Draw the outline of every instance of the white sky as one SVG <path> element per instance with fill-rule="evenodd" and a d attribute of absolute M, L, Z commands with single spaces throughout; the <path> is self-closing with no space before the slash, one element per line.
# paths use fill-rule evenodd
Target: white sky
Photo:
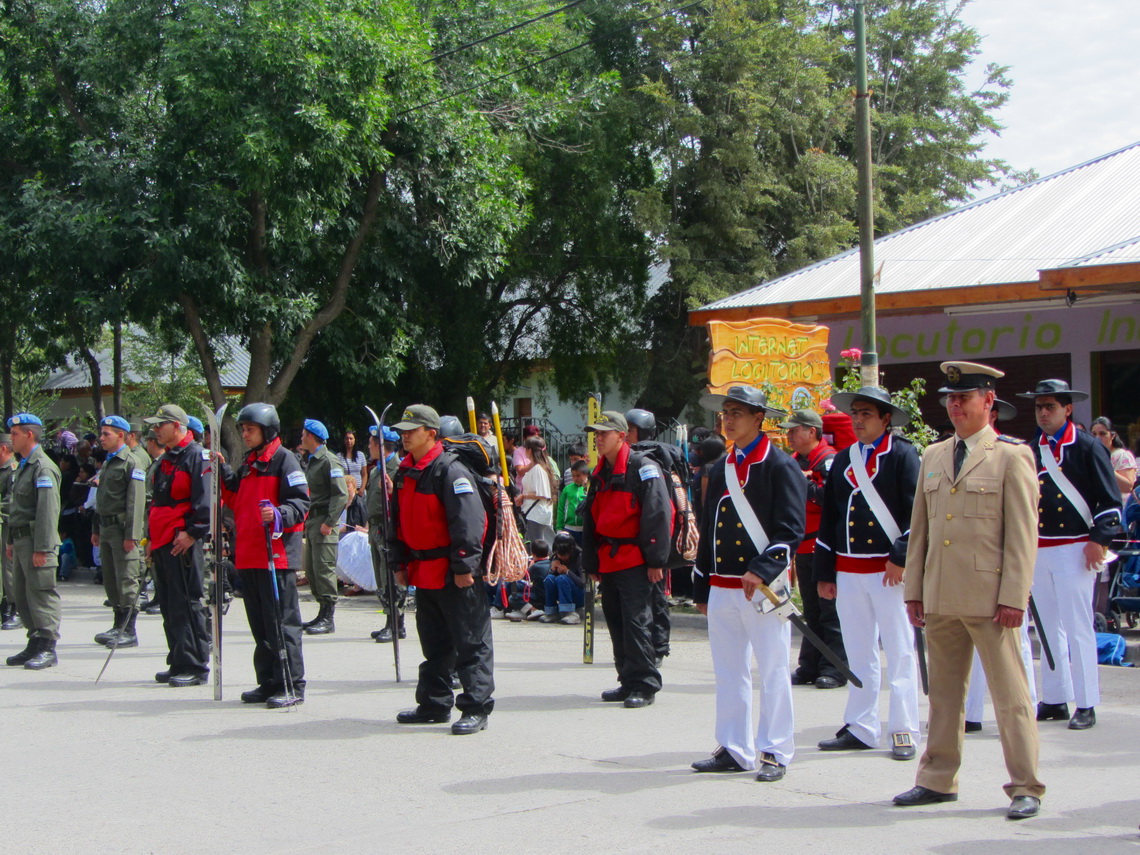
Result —
<path fill-rule="evenodd" d="M 1010 100 L 997 116 L 1005 128 L 1000 137 L 989 137 L 985 154 L 1003 159 L 1016 169 L 1034 168 L 1044 176 L 1110 152 L 1140 140 L 1140 3 L 1135 0 L 974 0 L 964 10 L 963 19 L 985 37 L 975 64 L 982 70 L 989 61 L 1011 66 L 1009 76 L 1013 82 Z"/>

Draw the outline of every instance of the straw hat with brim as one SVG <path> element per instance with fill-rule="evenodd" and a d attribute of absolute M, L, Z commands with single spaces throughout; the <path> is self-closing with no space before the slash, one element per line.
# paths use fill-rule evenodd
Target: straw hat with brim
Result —
<path fill-rule="evenodd" d="M 907 412 L 891 402 L 890 394 L 885 390 L 878 387 L 865 386 L 854 392 L 840 392 L 831 394 L 831 402 L 840 411 L 849 412 L 852 405 L 857 401 L 867 401 L 888 409 L 892 416 L 891 427 L 903 427 L 910 423 L 911 417 Z"/>
<path fill-rule="evenodd" d="M 780 418 L 787 416 L 787 412 L 780 409 L 768 406 L 766 396 L 762 391 L 754 387 L 738 385 L 729 387 L 724 394 L 709 393 L 702 396 L 699 401 L 700 405 L 704 408 L 716 412 L 723 410 L 724 404 L 729 401 L 737 402 L 756 409 L 763 409 L 765 419 Z"/>
<path fill-rule="evenodd" d="M 1035 399 L 1039 397 L 1058 396 L 1068 396 L 1074 402 L 1084 401 L 1090 397 L 1089 393 L 1070 389 L 1069 385 L 1066 381 L 1058 379 L 1049 379 L 1038 382 L 1034 391 L 1023 393 L 1018 393 L 1017 397 Z"/>

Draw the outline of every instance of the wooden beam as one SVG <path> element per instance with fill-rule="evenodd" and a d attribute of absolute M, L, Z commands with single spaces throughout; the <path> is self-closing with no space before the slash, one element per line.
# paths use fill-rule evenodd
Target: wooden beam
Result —
<path fill-rule="evenodd" d="M 1131 290 L 1140 285 L 1140 261 L 1127 263 L 1096 265 L 1092 266 L 1048 269 L 1040 270 L 1039 275 L 1042 289 L 1064 291 L 1094 288 L 1112 292 L 1119 290 Z"/>

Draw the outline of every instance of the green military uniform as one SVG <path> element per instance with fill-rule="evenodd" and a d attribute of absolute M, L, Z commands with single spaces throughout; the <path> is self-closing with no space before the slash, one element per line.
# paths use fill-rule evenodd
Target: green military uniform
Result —
<path fill-rule="evenodd" d="M 347 506 L 347 490 L 343 467 L 329 451 L 327 445 L 323 444 L 309 456 L 305 473 L 308 483 L 311 503 L 304 527 L 303 569 L 307 576 L 312 594 L 320 605 L 318 617 L 305 625 L 306 631 L 315 634 L 332 631 L 332 615 L 337 599 L 337 584 L 336 567 L 339 539 L 337 528 L 340 516 Z M 332 531 L 327 536 L 321 533 L 322 524 L 331 527 Z M 329 627 L 319 629 L 318 625 Z"/>
<path fill-rule="evenodd" d="M 114 641 L 118 647 L 136 644 L 134 626 L 142 567 L 142 550 L 139 543 L 145 535 L 146 473 L 131 449 L 124 444 L 114 453 L 108 455 L 100 472 L 95 507 L 95 524 L 99 539 L 99 546 L 105 590 L 114 610 L 116 627 L 123 628 L 117 639 L 112 636 L 117 630 L 95 636 L 96 643 L 108 644 Z M 134 546 L 129 552 L 124 550 L 124 541 L 134 541 Z"/>
<path fill-rule="evenodd" d="M 13 454 L 7 464 L 0 467 L 0 565 L 2 565 L 2 576 L 0 582 L 2 589 L 3 613 L 0 617 L 4 621 L 4 629 L 15 629 L 20 627 L 15 610 L 13 588 L 13 572 L 14 562 L 2 545 L 8 543 L 8 517 L 15 471 L 18 464 Z"/>
<path fill-rule="evenodd" d="M 13 480 L 7 533 L 14 555 L 13 582 L 13 595 L 18 612 L 31 640 L 57 641 L 59 637 L 60 613 L 60 597 L 56 588 L 56 574 L 60 541 L 58 531 L 61 503 L 60 471 L 41 446 L 37 444 L 28 456 L 18 466 Z M 46 559 L 43 567 L 33 565 L 33 553 L 45 553 Z"/>
<path fill-rule="evenodd" d="M 382 464 L 378 462 L 367 484 L 366 495 L 372 561 L 377 585 L 377 594 L 387 615 L 385 628 L 371 633 L 374 639 L 381 642 L 390 641 L 394 623 L 393 616 L 399 614 L 399 628 L 403 633 L 403 617 L 407 596 L 407 587 L 397 587 L 395 604 L 388 589 L 388 577 L 385 560 L 383 517 L 380 489 L 385 487 L 385 479 L 379 470 L 383 467 L 389 479 L 393 478 L 399 466 L 399 456 L 393 453 L 390 458 Z"/>

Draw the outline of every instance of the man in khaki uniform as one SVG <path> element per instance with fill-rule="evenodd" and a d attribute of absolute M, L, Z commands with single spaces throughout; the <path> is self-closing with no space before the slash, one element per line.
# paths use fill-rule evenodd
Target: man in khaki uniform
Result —
<path fill-rule="evenodd" d="M 22 628 L 22 624 L 16 610 L 13 595 L 13 562 L 3 545 L 7 543 L 7 523 L 12 489 L 17 462 L 12 448 L 11 435 L 6 433 L 0 433 L 0 565 L 2 569 L 0 580 L 0 591 L 2 595 L 0 602 L 0 628 L 7 630 Z"/>
<path fill-rule="evenodd" d="M 338 521 L 347 504 L 347 488 L 342 465 L 329 451 L 327 446 L 328 432 L 322 422 L 306 418 L 300 445 L 309 453 L 305 473 L 308 483 L 311 502 L 304 529 L 305 537 L 302 558 L 302 565 L 309 581 L 311 591 L 319 606 L 318 615 L 301 626 L 307 634 L 328 634 L 335 631 L 334 614 L 338 595 L 336 569 L 339 542 Z"/>
<path fill-rule="evenodd" d="M 930 684 L 929 735 L 913 789 L 894 798 L 895 805 L 910 806 L 956 800 L 964 732 L 964 704 L 974 648 L 978 651 L 992 694 L 1006 764 L 1011 781 L 1003 787 L 1012 801 L 1006 815 L 1012 820 L 1036 816 L 1045 787 L 1037 778 L 1038 734 L 1026 674 L 1021 658 L 1019 630 L 1027 607 L 1037 549 L 1037 487 L 1032 453 L 1023 441 L 997 435 L 988 422 L 995 399 L 994 380 L 1004 373 L 984 365 L 949 361 L 940 366 L 947 376 L 946 407 L 956 435 L 929 447 L 923 457 L 912 515 L 904 582 L 908 614 L 913 625 L 926 628 Z"/>
<path fill-rule="evenodd" d="M 142 569 L 142 551 L 139 544 L 145 534 L 146 472 L 125 441 L 131 425 L 120 416 L 113 415 L 101 420 L 99 441 L 107 456 L 98 477 L 98 488 L 96 492 L 94 530 L 91 544 L 99 549 L 105 589 L 114 613 L 114 622 L 110 630 L 95 635 L 95 643 L 116 647 L 134 647 L 138 645 L 135 626 Z"/>
<path fill-rule="evenodd" d="M 7 425 L 12 437 L 12 449 L 21 457 L 14 479 L 10 508 L 6 549 L 13 560 L 13 598 L 29 639 L 26 649 L 6 659 L 7 666 L 23 666 L 29 670 L 41 670 L 58 664 L 55 649 L 59 636 L 60 614 L 60 597 L 56 589 L 56 572 L 58 563 L 61 472 L 40 445 L 43 429 L 42 421 L 33 414 L 19 413 L 8 419 Z"/>

